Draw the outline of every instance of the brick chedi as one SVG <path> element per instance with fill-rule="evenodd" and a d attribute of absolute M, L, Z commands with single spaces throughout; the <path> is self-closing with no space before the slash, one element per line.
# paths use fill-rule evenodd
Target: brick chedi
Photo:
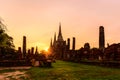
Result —
<path fill-rule="evenodd" d="M 63 40 L 63 38 L 61 28 L 61 23 L 59 23 L 59 30 L 57 40 L 56 39 L 56 32 L 54 36 L 53 47 L 53 54 L 54 54 L 56 59 L 62 59 L 64 55 L 64 51 L 66 47 L 66 41 Z"/>

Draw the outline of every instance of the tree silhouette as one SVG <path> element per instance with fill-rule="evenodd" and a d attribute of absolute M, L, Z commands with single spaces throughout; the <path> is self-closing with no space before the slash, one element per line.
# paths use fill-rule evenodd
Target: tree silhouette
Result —
<path fill-rule="evenodd" d="M 0 47 L 3 47 L 14 48 L 13 39 L 12 37 L 8 35 L 5 31 L 7 30 L 6 26 L 3 24 L 1 20 L 0 21 Z"/>
<path fill-rule="evenodd" d="M 17 58 L 17 54 L 14 48 L 15 48 L 14 44 L 13 43 L 13 38 L 6 33 L 7 28 L 6 27 L 0 19 L 0 60 L 3 60 L 8 59 L 6 60 L 16 59 Z"/>

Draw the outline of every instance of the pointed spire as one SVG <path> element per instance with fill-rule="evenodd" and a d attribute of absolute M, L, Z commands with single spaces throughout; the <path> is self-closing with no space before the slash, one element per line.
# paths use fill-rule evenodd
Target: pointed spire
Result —
<path fill-rule="evenodd" d="M 56 41 L 56 31 L 54 35 L 54 40 L 53 45 L 55 45 Z"/>
<path fill-rule="evenodd" d="M 52 44 L 52 37 L 51 40 L 50 47 L 54 46 Z"/>
<path fill-rule="evenodd" d="M 59 30 L 58 37 L 58 41 L 63 41 L 62 33 L 61 28 L 61 23 L 59 23 Z"/>
<path fill-rule="evenodd" d="M 36 45 L 36 49 L 35 54 L 38 54 L 38 47 Z"/>
<path fill-rule="evenodd" d="M 59 22 L 59 35 L 62 35 L 61 30 L 61 22 Z"/>

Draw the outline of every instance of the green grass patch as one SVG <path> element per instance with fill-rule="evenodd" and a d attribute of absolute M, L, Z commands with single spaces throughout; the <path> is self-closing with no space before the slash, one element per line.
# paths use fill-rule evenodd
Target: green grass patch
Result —
<path fill-rule="evenodd" d="M 96 66 L 86 65 L 78 63 L 67 62 L 63 61 L 55 61 L 57 62 L 52 64 L 53 66 L 52 68 L 48 68 L 32 67 L 29 71 L 28 69 L 27 73 L 31 79 L 32 80 L 120 80 L 120 69 L 111 68 L 107 68 Z"/>

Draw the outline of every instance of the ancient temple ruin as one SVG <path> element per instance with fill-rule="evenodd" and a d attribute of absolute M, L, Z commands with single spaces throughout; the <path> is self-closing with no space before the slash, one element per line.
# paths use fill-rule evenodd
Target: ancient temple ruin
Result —
<path fill-rule="evenodd" d="M 120 43 L 118 44 L 114 44 L 107 47 L 105 47 L 105 36 L 104 27 L 102 26 L 99 27 L 99 48 L 91 48 L 89 43 L 85 43 L 84 46 L 77 50 L 75 48 L 76 41 L 75 37 L 73 37 L 72 44 L 72 49 L 70 49 L 70 39 L 69 37 L 66 41 L 64 40 L 62 35 L 61 24 L 59 24 L 59 30 L 57 40 L 56 37 L 56 32 L 54 36 L 54 40 L 53 43 L 51 39 L 50 47 L 50 51 L 52 55 L 53 55 L 55 59 L 66 60 L 70 61 L 74 61 L 78 62 L 82 60 L 88 60 L 92 61 L 90 60 L 94 61 L 92 60 L 97 61 L 95 60 L 102 61 L 100 60 L 105 61 L 103 60 L 107 61 L 105 60 L 109 61 L 111 60 L 114 61 L 120 61 Z"/>

